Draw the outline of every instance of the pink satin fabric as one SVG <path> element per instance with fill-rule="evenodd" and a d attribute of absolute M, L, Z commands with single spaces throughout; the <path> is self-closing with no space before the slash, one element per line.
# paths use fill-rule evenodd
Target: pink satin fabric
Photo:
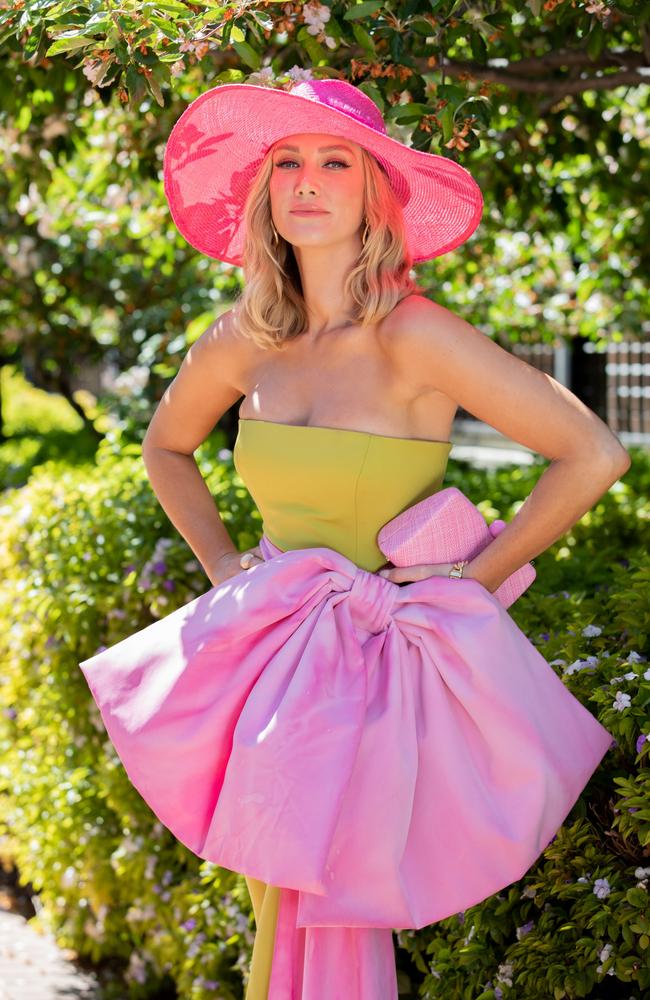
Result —
<path fill-rule="evenodd" d="M 260 543 L 265 561 L 211 589 L 183 607 L 80 664 L 111 739 L 134 786 L 169 830 L 196 855 L 283 888 L 269 1000 L 298 996 L 306 1000 L 395 1000 L 397 991 L 390 929 L 423 927 L 472 906 L 522 877 L 551 841 L 614 738 L 569 691 L 496 598 L 477 581 L 434 577 L 400 586 L 363 569 L 335 550 L 323 547 L 281 551 L 263 535 Z"/>

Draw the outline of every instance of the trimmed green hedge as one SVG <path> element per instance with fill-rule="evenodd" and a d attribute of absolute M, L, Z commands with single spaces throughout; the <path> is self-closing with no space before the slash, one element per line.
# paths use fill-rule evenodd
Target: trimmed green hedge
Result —
<path fill-rule="evenodd" d="M 109 445 L 99 449 L 96 465 L 73 468 L 56 461 L 38 467 L 25 487 L 5 493 L 0 544 L 0 848 L 41 893 L 44 912 L 61 942 L 96 960 L 114 956 L 123 963 L 123 979 L 116 981 L 114 997 L 149 997 L 167 986 L 189 1000 L 242 998 L 254 927 L 243 877 L 197 859 L 162 827 L 129 782 L 106 734 L 78 662 L 209 590 L 209 580 L 160 507 L 146 479 L 138 445 L 112 455 Z M 575 694 L 616 737 L 617 743 L 534 868 L 519 882 L 468 911 L 421 930 L 395 933 L 402 996 L 544 1000 L 602 995 L 612 978 L 631 986 L 616 996 L 639 996 L 650 987 L 648 968 L 650 921 L 647 904 L 650 770 L 648 763 L 650 672 L 646 658 L 650 616 L 650 559 L 647 555 L 649 456 L 632 448 L 633 466 L 571 531 L 535 560 L 538 576 L 532 588 L 511 608 L 511 614 Z M 261 531 L 261 518 L 233 468 L 231 452 L 211 440 L 196 455 L 235 545 L 242 549 L 256 544 Z M 512 517 L 546 465 L 482 472 L 451 459 L 446 484 L 460 486 L 489 519 Z"/>

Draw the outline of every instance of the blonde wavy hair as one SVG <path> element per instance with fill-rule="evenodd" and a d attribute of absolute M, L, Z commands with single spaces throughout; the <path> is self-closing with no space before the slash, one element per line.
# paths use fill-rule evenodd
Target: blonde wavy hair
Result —
<path fill-rule="evenodd" d="M 244 209 L 245 237 L 243 252 L 244 289 L 234 303 L 238 330 L 261 347 L 281 347 L 308 330 L 308 314 L 303 296 L 299 271 L 292 245 L 279 235 L 275 243 L 272 222 L 269 183 L 273 166 L 271 149 L 263 160 L 247 197 Z M 355 305 L 352 318 L 363 325 L 379 322 L 407 295 L 421 290 L 411 276 L 412 256 L 408 248 L 402 210 L 384 168 L 374 156 L 361 147 L 365 183 L 364 211 L 369 233 L 356 262 L 345 278 L 344 295 L 350 294 Z"/>

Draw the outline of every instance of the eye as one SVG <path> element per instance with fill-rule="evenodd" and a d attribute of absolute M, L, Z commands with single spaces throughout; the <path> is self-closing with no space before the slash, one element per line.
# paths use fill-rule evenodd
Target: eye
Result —
<path fill-rule="evenodd" d="M 327 160 L 325 165 L 332 163 L 334 163 L 347 169 L 349 168 L 349 165 L 343 161 L 333 158 Z M 291 159 L 286 159 L 275 162 L 275 167 L 283 167 L 289 164 L 296 163 L 298 161 Z"/>

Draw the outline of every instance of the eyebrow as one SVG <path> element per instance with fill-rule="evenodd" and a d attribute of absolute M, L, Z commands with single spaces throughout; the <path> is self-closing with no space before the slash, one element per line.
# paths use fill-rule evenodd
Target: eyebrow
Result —
<path fill-rule="evenodd" d="M 348 147 L 344 145 L 336 144 L 338 145 L 332 145 L 319 147 L 318 152 L 322 152 L 336 150 L 343 150 L 352 154 L 352 150 Z M 283 145 L 275 147 L 276 150 L 287 150 L 295 152 L 299 152 L 300 151 L 299 147 L 292 145 Z"/>

